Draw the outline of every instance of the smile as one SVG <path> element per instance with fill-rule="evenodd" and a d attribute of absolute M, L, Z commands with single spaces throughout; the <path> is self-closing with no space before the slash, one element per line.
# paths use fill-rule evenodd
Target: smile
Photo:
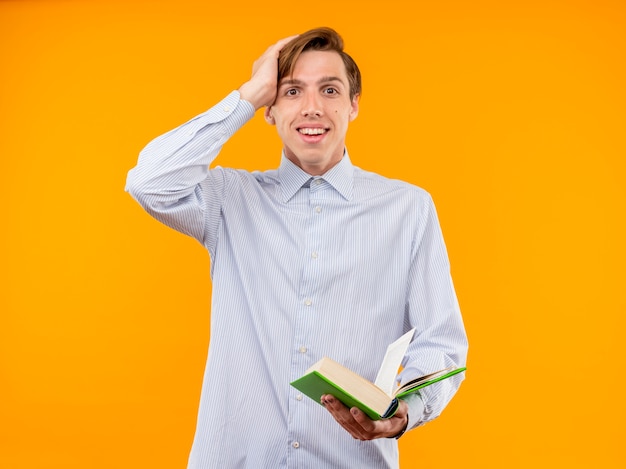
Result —
<path fill-rule="evenodd" d="M 299 128 L 298 130 L 301 134 L 308 135 L 320 135 L 325 134 L 327 130 L 323 128 Z"/>

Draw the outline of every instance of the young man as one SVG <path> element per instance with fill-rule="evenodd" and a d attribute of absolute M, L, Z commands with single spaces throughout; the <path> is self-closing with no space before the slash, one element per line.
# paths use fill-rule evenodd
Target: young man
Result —
<path fill-rule="evenodd" d="M 319 359 L 327 355 L 373 381 L 388 344 L 413 327 L 417 329 L 398 378 L 400 382 L 450 366 L 464 366 L 467 349 L 466 337 L 451 279 L 446 251 L 432 200 L 424 190 L 406 183 L 388 179 L 353 166 L 344 144 L 348 125 L 358 115 L 361 80 L 357 65 L 343 50 L 342 38 L 326 27 L 276 42 L 255 62 L 251 79 L 211 109 L 149 143 L 128 175 L 127 190 L 153 217 L 201 242 L 210 253 L 213 288 L 210 343 L 196 431 L 188 468 L 393 468 L 398 466 L 397 436 L 438 416 L 457 390 L 462 375 L 445 380 L 403 400 L 393 418 L 373 421 L 356 409 L 349 409 L 332 396 L 322 396 L 322 407 L 288 385 Z M 208 169 L 224 143 L 263 106 L 266 121 L 276 127 L 284 147 L 279 169 L 257 173 L 223 168 Z"/>

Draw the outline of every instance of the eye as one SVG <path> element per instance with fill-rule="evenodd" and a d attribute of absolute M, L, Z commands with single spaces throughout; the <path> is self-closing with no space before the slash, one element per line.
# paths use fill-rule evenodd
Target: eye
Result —
<path fill-rule="evenodd" d="M 324 94 L 331 95 L 337 94 L 338 93 L 337 89 L 336 89 L 332 87 L 329 87 L 324 89 Z"/>
<path fill-rule="evenodd" d="M 297 93 L 298 92 L 297 89 L 293 88 L 289 88 L 291 89 L 287 89 L 285 93 L 288 96 L 295 96 Z"/>

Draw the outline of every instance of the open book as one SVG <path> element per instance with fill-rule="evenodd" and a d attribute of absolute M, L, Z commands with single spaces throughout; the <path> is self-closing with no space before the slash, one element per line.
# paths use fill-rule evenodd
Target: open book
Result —
<path fill-rule="evenodd" d="M 414 328 L 389 346 L 375 382 L 373 383 L 333 360 L 327 357 L 322 358 L 306 371 L 304 375 L 290 384 L 320 404 L 321 395 L 330 394 L 349 407 L 357 407 L 374 420 L 392 417 L 398 407 L 398 399 L 420 389 L 464 371 L 466 367 L 456 368 L 451 367 L 416 378 L 406 383 L 400 387 L 394 386 L 397 373 L 414 332 Z"/>

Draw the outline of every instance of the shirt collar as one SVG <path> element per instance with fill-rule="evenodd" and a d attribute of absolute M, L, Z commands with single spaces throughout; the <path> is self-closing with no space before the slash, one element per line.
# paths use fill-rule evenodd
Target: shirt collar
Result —
<path fill-rule="evenodd" d="M 295 195 L 298 190 L 314 177 L 304 171 L 288 159 L 283 152 L 279 169 L 279 178 L 282 190 L 282 198 L 284 202 L 288 201 Z M 353 193 L 353 184 L 354 168 L 346 150 L 343 157 L 338 164 L 337 164 L 319 178 L 323 179 L 327 182 L 347 200 L 351 200 Z"/>

